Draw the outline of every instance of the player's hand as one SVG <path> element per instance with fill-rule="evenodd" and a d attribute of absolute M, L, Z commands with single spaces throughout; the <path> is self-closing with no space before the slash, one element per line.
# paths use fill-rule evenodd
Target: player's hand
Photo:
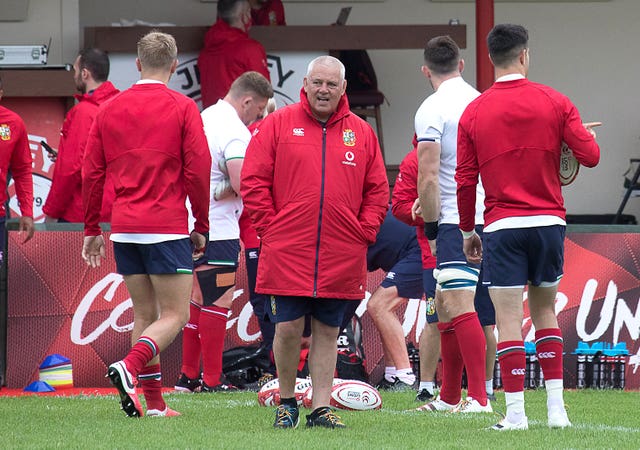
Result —
<path fill-rule="evenodd" d="M 431 253 L 432 256 L 436 256 L 437 249 L 436 246 L 436 240 L 429 240 L 428 242 Z"/>
<path fill-rule="evenodd" d="M 82 257 L 88 265 L 93 268 L 100 267 L 102 258 L 105 258 L 105 244 L 104 239 L 102 235 L 96 236 L 85 236 L 83 246 L 82 253 Z"/>
<path fill-rule="evenodd" d="M 193 250 L 192 254 L 192 258 L 194 261 L 200 258 L 204 255 L 206 248 L 207 242 L 207 238 L 202 234 L 193 230 L 190 235 L 190 239 L 192 243 Z"/>
<path fill-rule="evenodd" d="M 30 240 L 34 236 L 35 228 L 33 218 L 29 217 L 23 217 L 25 216 L 19 218 L 19 234 L 27 233 L 22 242 L 24 243 Z"/>
<path fill-rule="evenodd" d="M 475 264 L 480 264 L 482 260 L 482 243 L 480 237 L 476 232 L 471 237 L 463 240 L 463 250 L 468 262 Z"/>
<path fill-rule="evenodd" d="M 602 122 L 586 122 L 588 123 L 583 123 L 583 125 L 588 132 L 595 138 L 596 138 L 596 134 L 594 130 L 593 131 L 593 127 L 601 126 L 602 124 Z"/>
<path fill-rule="evenodd" d="M 422 213 L 422 210 L 420 205 L 419 198 L 416 198 L 413 205 L 411 210 L 412 218 L 415 221 L 417 217 L 421 217 Z"/>

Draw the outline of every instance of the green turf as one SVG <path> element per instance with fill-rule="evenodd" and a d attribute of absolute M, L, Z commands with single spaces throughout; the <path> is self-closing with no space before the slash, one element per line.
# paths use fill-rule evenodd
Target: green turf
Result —
<path fill-rule="evenodd" d="M 166 398 L 171 407 L 181 412 L 182 417 L 129 419 L 120 411 L 115 396 L 41 397 L 36 396 L 0 397 L 0 448 L 70 449 L 117 448 L 151 449 L 170 448 L 278 449 L 425 449 L 429 448 L 526 449 L 640 448 L 640 423 L 638 411 L 640 392 L 582 390 L 565 392 L 565 400 L 574 428 L 562 430 L 549 430 L 546 425 L 546 393 L 542 391 L 526 391 L 526 406 L 530 430 L 515 432 L 496 432 L 485 429 L 499 420 L 497 415 L 460 415 L 437 413 L 420 413 L 409 410 L 417 406 L 412 392 L 396 393 L 383 393 L 383 410 L 367 412 L 338 412 L 349 428 L 343 430 L 305 429 L 303 419 L 308 410 L 301 409 L 301 426 L 295 430 L 274 430 L 272 426 L 274 416 L 273 409 L 258 406 L 256 393 L 168 394 Z M 504 395 L 499 393 L 494 409 L 504 413 Z"/>

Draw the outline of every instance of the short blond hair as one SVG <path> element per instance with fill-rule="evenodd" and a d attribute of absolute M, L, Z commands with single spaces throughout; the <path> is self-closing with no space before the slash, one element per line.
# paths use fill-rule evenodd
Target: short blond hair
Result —
<path fill-rule="evenodd" d="M 163 69 L 168 70 L 177 58 L 177 47 L 175 39 L 172 35 L 153 30 L 141 38 L 137 44 L 137 50 L 138 58 L 143 69 L 153 69 L 151 70 Z"/>

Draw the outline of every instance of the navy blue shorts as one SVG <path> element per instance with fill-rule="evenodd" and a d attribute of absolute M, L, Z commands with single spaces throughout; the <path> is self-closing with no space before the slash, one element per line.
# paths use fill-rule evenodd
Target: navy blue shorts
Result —
<path fill-rule="evenodd" d="M 419 299 L 422 298 L 423 292 L 422 259 L 420 247 L 415 246 L 407 255 L 396 263 L 390 270 L 380 284 L 380 286 L 386 288 L 396 286 L 399 297 Z"/>
<path fill-rule="evenodd" d="M 152 244 L 125 243 L 113 242 L 115 260 L 118 273 L 122 275 L 147 274 L 193 274 L 193 264 L 190 238 L 178 239 Z"/>
<path fill-rule="evenodd" d="M 495 311 L 489 295 L 487 286 L 480 282 L 483 278 L 483 268 L 478 265 L 468 263 L 463 251 L 463 238 L 457 224 L 443 224 L 439 226 L 436 245 L 436 253 L 437 265 L 439 269 L 445 268 L 449 265 L 458 265 L 462 264 L 473 268 L 480 269 L 479 281 L 476 287 L 474 301 L 475 309 L 478 314 L 479 320 L 482 326 L 495 325 Z M 476 231 L 484 241 L 482 226 L 476 226 Z"/>
<path fill-rule="evenodd" d="M 426 308 L 426 319 L 427 323 L 437 323 L 438 319 L 435 302 L 436 282 L 435 278 L 433 276 L 433 269 L 424 269 L 422 274 L 423 278 L 423 289 L 425 294 Z"/>
<path fill-rule="evenodd" d="M 483 241 L 484 248 L 483 255 L 483 265 L 485 269 L 482 280 L 489 287 L 523 287 L 528 284 L 536 286 L 551 286 L 557 284 L 563 275 L 565 226 L 561 225 L 511 229 L 505 229 L 485 234 Z"/>
<path fill-rule="evenodd" d="M 240 246 L 240 239 L 231 239 L 229 240 L 209 241 L 207 248 L 203 256 L 194 261 L 194 266 L 197 267 L 203 265 L 210 265 L 230 267 L 237 267 L 239 262 Z"/>
<path fill-rule="evenodd" d="M 352 300 L 321 298 L 302 297 L 290 296 L 275 296 L 271 295 L 269 299 L 267 310 L 270 321 L 274 323 L 292 321 L 309 314 L 317 320 L 331 327 L 339 327 L 342 323 L 347 306 L 353 302 L 358 303 L 358 300 Z"/>

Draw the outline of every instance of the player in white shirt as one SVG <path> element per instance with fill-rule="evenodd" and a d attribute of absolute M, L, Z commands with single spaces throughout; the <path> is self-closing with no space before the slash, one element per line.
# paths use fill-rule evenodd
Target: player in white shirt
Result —
<path fill-rule="evenodd" d="M 240 174 L 245 153 L 251 137 L 247 126 L 262 116 L 268 101 L 274 95 L 269 80 L 257 72 L 246 72 L 235 80 L 226 96 L 202 112 L 204 127 L 212 159 L 209 219 L 210 223 L 209 242 L 204 250 L 194 254 L 195 274 L 189 321 L 183 330 L 183 349 L 181 375 L 175 387 L 183 391 L 222 392 L 236 389 L 222 380 L 222 356 L 227 319 L 232 302 L 240 249 L 238 221 L 242 211 L 242 202 L 240 196 Z M 202 378 L 200 381 L 200 356 L 202 356 Z"/>
<path fill-rule="evenodd" d="M 480 94 L 460 76 L 464 65 L 455 42 L 447 35 L 429 40 L 425 49 L 425 65 L 421 68 L 435 92 L 424 101 L 415 115 L 415 130 L 418 140 L 419 175 L 418 180 L 418 191 L 426 235 L 437 259 L 437 270 L 433 272 L 437 280 L 436 308 L 438 315 L 444 378 L 438 399 L 417 409 L 424 411 L 491 412 L 492 408 L 487 399 L 487 388 L 493 379 L 486 383 L 486 340 L 482 325 L 492 328 L 495 323 L 495 315 L 486 288 L 477 287 L 480 267 L 469 265 L 463 252 L 463 238 L 458 228 L 459 218 L 457 205 L 455 176 L 457 145 L 458 121 L 467 105 Z M 467 368 L 468 398 L 462 401 L 460 385 L 463 367 Z M 477 197 L 479 202 L 476 223 L 481 229 L 484 194 L 480 188 Z M 495 358 L 495 339 L 494 337 L 491 364 L 491 374 Z"/>

